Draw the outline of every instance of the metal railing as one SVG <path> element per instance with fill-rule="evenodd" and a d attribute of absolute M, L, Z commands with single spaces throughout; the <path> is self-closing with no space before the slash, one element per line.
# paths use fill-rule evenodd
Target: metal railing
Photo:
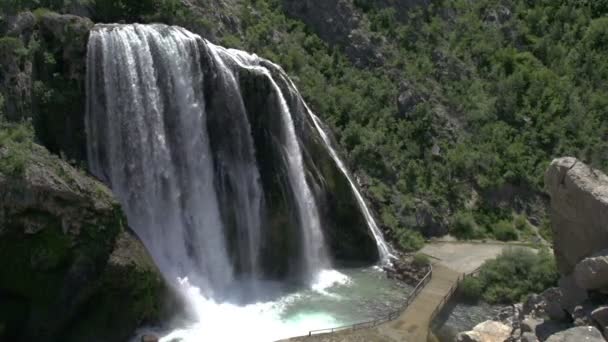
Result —
<path fill-rule="evenodd" d="M 433 270 L 431 264 L 429 264 L 429 270 L 425 275 L 422 280 L 420 280 L 414 289 L 409 295 L 403 305 L 399 309 L 392 312 L 385 316 L 372 320 L 354 324 L 332 328 L 313 330 L 308 332 L 308 337 L 321 334 L 329 334 L 337 332 L 349 330 L 353 331 L 361 329 L 370 328 L 380 325 L 380 324 L 394 320 L 400 316 L 414 300 L 431 279 Z"/>
<path fill-rule="evenodd" d="M 477 275 L 481 269 L 481 265 L 479 267 L 470 272 L 461 274 L 445 296 L 444 296 L 440 302 L 435 308 L 431 316 L 431 320 L 432 322 L 441 311 L 444 307 L 446 303 L 450 300 L 452 296 L 457 290 L 460 285 L 465 278 L 471 277 Z"/>

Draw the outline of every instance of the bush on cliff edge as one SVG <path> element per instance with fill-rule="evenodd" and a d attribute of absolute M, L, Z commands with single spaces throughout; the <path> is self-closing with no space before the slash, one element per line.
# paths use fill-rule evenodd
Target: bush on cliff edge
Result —
<path fill-rule="evenodd" d="M 465 279 L 460 288 L 462 294 L 469 300 L 477 300 L 482 299 L 489 303 L 496 303 L 509 304 L 519 302 L 528 294 L 540 292 L 547 288 L 556 285 L 558 278 L 558 273 L 553 255 L 546 249 L 535 252 L 529 249 L 518 248 L 505 250 L 498 258 L 483 263 L 478 276 Z"/>

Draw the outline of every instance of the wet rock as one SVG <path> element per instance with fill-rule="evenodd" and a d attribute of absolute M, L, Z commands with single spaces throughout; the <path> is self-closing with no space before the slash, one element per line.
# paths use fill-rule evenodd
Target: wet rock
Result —
<path fill-rule="evenodd" d="M 604 338 L 597 328 L 590 326 L 585 326 L 583 327 L 576 327 L 563 331 L 554 334 L 549 337 L 546 342 L 598 342 L 605 342 Z"/>

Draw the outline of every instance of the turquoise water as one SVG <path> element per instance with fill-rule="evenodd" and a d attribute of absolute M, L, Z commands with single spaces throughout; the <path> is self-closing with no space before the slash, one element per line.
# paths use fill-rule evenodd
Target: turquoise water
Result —
<path fill-rule="evenodd" d="M 448 305 L 436 319 L 433 323 L 433 331 L 436 337 L 442 342 L 453 342 L 457 334 L 464 331 L 469 331 L 478 324 L 494 318 L 505 306 L 501 305 L 492 305 L 482 302 L 475 304 L 454 301 Z"/>
<path fill-rule="evenodd" d="M 187 323 L 176 323 L 167 332 L 153 329 L 143 329 L 139 335 L 151 332 L 160 337 L 160 342 L 230 342 L 234 341 L 267 342 L 298 336 L 307 335 L 310 330 L 327 329 L 361 322 L 383 317 L 400 308 L 411 291 L 411 287 L 386 277 L 385 273 L 373 266 L 372 268 L 355 268 L 321 271 L 311 286 L 287 293 L 283 292 L 274 299 L 270 298 L 260 302 L 241 306 L 229 303 L 218 303 L 204 297 L 197 288 L 188 284 L 187 280 L 181 280 L 183 293 L 195 316 Z"/>

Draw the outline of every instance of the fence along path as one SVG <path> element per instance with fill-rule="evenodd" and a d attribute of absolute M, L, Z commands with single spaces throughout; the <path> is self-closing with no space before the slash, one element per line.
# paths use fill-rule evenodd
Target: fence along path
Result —
<path fill-rule="evenodd" d="M 315 341 L 340 342 L 363 341 L 368 342 L 372 341 L 401 342 L 426 342 L 431 321 L 434 316 L 454 292 L 460 279 L 462 279 L 462 273 L 453 270 L 437 262 L 408 299 L 401 312 L 392 313 L 387 317 L 377 320 L 344 327 L 313 331 L 306 336 L 289 339 L 288 341 Z"/>
<path fill-rule="evenodd" d="M 511 246 L 507 244 L 490 244 L 448 243 L 440 242 L 427 245 L 422 251 L 434 259 L 432 275 L 426 284 L 410 302 L 403 312 L 394 319 L 378 321 L 372 324 L 368 323 L 363 323 L 355 327 L 350 326 L 336 329 L 329 329 L 317 335 L 289 339 L 289 341 L 322 342 L 427 342 L 431 321 L 440 311 L 456 290 L 458 285 L 465 275 L 475 274 L 484 261 L 495 258 L 505 249 Z"/>
<path fill-rule="evenodd" d="M 356 330 L 375 327 L 383 323 L 397 319 L 409 306 L 416 298 L 418 295 L 431 280 L 433 273 L 433 266 L 429 264 L 429 270 L 423 278 L 416 286 L 404 303 L 401 308 L 383 317 L 368 321 L 345 326 L 325 329 L 314 330 L 309 332 L 308 336 L 331 333 L 347 330 Z"/>

